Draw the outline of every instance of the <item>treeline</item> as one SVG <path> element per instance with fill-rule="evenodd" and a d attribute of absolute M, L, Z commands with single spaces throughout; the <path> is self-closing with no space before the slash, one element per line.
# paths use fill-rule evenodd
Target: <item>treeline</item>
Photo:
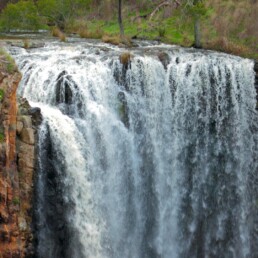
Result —
<path fill-rule="evenodd" d="M 2 12 L 0 16 L 0 28 L 3 30 L 18 29 L 16 28 L 32 30 L 41 28 L 47 25 L 51 26 L 53 25 L 57 26 L 61 29 L 65 29 L 66 25 L 70 24 L 74 19 L 83 18 L 91 20 L 94 19 L 113 20 L 117 15 L 117 0 L 1 0 L 0 5 L 0 11 Z M 124 0 L 122 5 L 126 6 L 126 11 L 135 11 L 133 10 L 142 11 L 160 1 L 140 0 Z"/>
<path fill-rule="evenodd" d="M 102 38 L 103 36 L 118 35 L 121 33 L 121 26 L 119 26 L 119 2 L 121 2 L 121 17 L 122 27 L 126 36 L 147 39 L 156 39 L 185 46 L 202 45 L 207 48 L 217 49 L 236 54 L 251 53 L 250 56 L 258 57 L 258 24 L 257 20 L 258 12 L 258 0 L 8 0 L 0 0 L 0 31 L 9 31 L 13 29 L 22 29 L 29 30 L 48 29 L 52 30 L 57 28 L 64 33 L 77 33 L 84 37 Z"/>
<path fill-rule="evenodd" d="M 185 7 L 190 7 L 193 5 L 197 6 L 206 1 L 203 0 L 168 0 L 164 1 L 156 0 L 125 0 L 121 1 L 117 0 L 21 0 L 19 1 L 15 0 L 13 1 L 6 1 L 2 2 L 2 7 L 5 6 L 0 17 L 0 25 L 2 29 L 8 30 L 17 28 L 34 30 L 46 26 L 44 25 L 52 26 L 54 25 L 63 30 L 72 23 L 74 19 L 82 18 L 89 20 L 99 19 L 107 21 L 115 19 L 118 15 L 118 3 L 122 3 L 122 11 L 126 16 L 130 16 L 133 14 L 142 18 L 148 15 L 148 10 L 152 15 L 152 10 L 158 10 L 166 7 L 168 16 L 171 15 L 172 10 L 180 6 Z"/>
<path fill-rule="evenodd" d="M 0 29 L 8 31 L 12 29 L 16 29 L 35 30 L 46 28 L 49 26 L 57 26 L 64 29 L 66 24 L 76 17 L 81 16 L 89 10 L 89 5 L 92 1 L 82 0 L 39 0 L 35 1 L 31 0 L 21 0 L 16 2 L 9 1 L 3 10 L 0 16 Z"/>

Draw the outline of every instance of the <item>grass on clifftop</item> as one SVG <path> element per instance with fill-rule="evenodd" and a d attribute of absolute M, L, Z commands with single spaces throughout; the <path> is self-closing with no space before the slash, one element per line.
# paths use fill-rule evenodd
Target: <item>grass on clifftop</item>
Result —
<path fill-rule="evenodd" d="M 124 19 L 124 24 L 125 34 L 128 39 L 133 37 L 134 38 L 150 40 L 156 40 L 170 44 L 176 44 L 185 47 L 192 47 L 194 40 L 194 34 L 192 21 L 185 21 L 181 23 L 179 15 L 165 19 L 164 18 L 160 24 L 159 20 L 154 21 L 142 20 L 137 23 L 131 21 L 130 16 L 128 19 Z M 213 27 L 210 21 L 207 20 L 202 23 L 203 30 L 202 37 L 203 48 L 212 50 L 219 51 L 254 59 L 258 59 L 258 53 L 255 48 L 246 43 L 240 38 L 219 35 Z M 67 28 L 67 33 L 78 33 L 83 38 L 92 38 L 101 39 L 105 42 L 117 45 L 121 43 L 119 39 L 119 26 L 116 20 L 107 21 L 99 20 L 87 21 L 87 23 L 78 20 L 71 26 Z"/>
<path fill-rule="evenodd" d="M 207 0 L 207 16 L 201 21 L 202 43 L 204 48 L 255 59 L 258 59 L 258 25 L 256 16 L 258 11 L 258 2 L 253 2 L 250 0 Z M 172 44 L 177 44 L 186 47 L 192 46 L 194 41 L 194 31 L 192 18 L 186 15 L 182 17 L 182 13 L 176 9 L 161 9 L 151 20 L 148 15 L 153 11 L 153 7 L 148 8 L 141 10 L 137 13 L 133 7 L 125 4 L 123 14 L 123 19 L 125 34 L 128 37 L 151 40 L 158 40 L 165 43 Z M 96 15 L 94 19 L 82 19 L 78 18 L 67 26 L 67 32 L 77 33 L 84 38 L 117 38 L 119 35 L 119 27 L 116 16 L 107 20 Z"/>

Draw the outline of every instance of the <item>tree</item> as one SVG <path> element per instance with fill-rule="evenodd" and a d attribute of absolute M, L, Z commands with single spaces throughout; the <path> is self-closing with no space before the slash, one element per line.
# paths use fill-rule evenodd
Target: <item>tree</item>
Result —
<path fill-rule="evenodd" d="M 40 14 L 48 19 L 48 23 L 57 25 L 61 30 L 64 30 L 67 23 L 69 21 L 78 15 L 81 15 L 88 8 L 90 3 L 91 3 L 91 0 L 39 0 L 37 3 L 39 12 Z"/>
<path fill-rule="evenodd" d="M 199 48 L 203 47 L 202 46 L 201 41 L 201 30 L 200 26 L 201 20 L 202 17 L 206 16 L 207 12 L 207 8 L 205 6 L 205 0 L 184 0 L 184 5 L 187 15 L 189 15 L 193 18 L 194 24 L 194 47 Z"/>
<path fill-rule="evenodd" d="M 124 37 L 124 30 L 122 18 L 122 0 L 118 0 L 118 20 L 120 31 L 120 37 Z"/>
<path fill-rule="evenodd" d="M 3 11 L 2 11 L 0 19 L 0 25 L 3 30 L 18 29 L 32 30 L 36 30 L 42 27 L 42 23 L 41 22 L 40 17 L 38 17 L 37 9 L 32 0 L 28 0 L 30 1 L 21 1 L 15 4 L 11 3 L 9 3 Z"/>
<path fill-rule="evenodd" d="M 1 0 L 0 3 L 0 12 L 5 8 L 8 3 L 14 3 L 18 1 L 18 0 L 13 1 L 7 0 Z"/>

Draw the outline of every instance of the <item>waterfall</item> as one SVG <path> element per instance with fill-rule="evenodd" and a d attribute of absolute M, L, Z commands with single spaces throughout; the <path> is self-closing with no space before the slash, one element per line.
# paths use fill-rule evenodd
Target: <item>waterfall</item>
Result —
<path fill-rule="evenodd" d="M 219 53 L 180 48 L 164 45 L 138 47 L 130 50 L 126 60 L 120 60 L 125 50 L 108 44 L 74 43 L 49 43 L 43 48 L 27 50 L 11 47 L 10 51 L 14 57 L 23 76 L 18 93 L 29 100 L 31 105 L 40 107 L 44 118 L 39 135 L 39 166 L 37 186 L 37 257 L 42 258 L 253 258 L 258 257 L 258 183 L 257 164 L 258 150 L 256 100 L 254 82 L 253 61 Z"/>

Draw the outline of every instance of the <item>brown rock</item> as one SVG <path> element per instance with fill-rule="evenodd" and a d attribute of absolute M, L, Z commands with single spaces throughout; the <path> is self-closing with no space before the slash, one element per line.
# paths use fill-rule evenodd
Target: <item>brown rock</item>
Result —
<path fill-rule="evenodd" d="M 17 120 L 23 123 L 23 127 L 26 128 L 32 128 L 32 121 L 30 116 L 19 116 Z"/>
<path fill-rule="evenodd" d="M 3 223 L 8 223 L 9 219 L 9 215 L 7 211 L 8 210 L 6 210 L 2 208 L 0 211 L 0 222 Z"/>
<path fill-rule="evenodd" d="M 15 230 L 17 231 L 13 231 L 12 234 L 12 236 L 15 237 L 19 236 L 19 231 Z"/>
<path fill-rule="evenodd" d="M 21 121 L 17 121 L 16 127 L 17 133 L 19 136 L 23 128 L 23 123 Z"/>
<path fill-rule="evenodd" d="M 16 258 L 34 257 L 34 248 L 32 242 L 33 238 L 31 226 L 32 221 L 31 214 L 31 209 L 33 189 L 33 181 L 35 154 L 35 142 L 34 129 L 37 125 L 32 118 L 34 113 L 40 114 L 40 110 L 36 110 L 30 113 L 31 108 L 25 99 L 19 98 L 19 113 L 17 109 L 16 91 L 21 75 L 18 73 L 11 74 L 3 73 L 0 66 L 0 89 L 4 91 L 4 96 L 0 104 L 0 131 L 1 135 L 0 150 L 0 258 Z M 20 114 L 19 118 L 16 114 Z M 19 169 L 17 171 L 17 164 Z"/>
<path fill-rule="evenodd" d="M 25 154 L 29 153 L 29 155 L 33 155 L 35 150 L 35 149 L 34 145 L 30 145 L 22 142 L 21 143 L 19 147 L 19 156 L 20 154 L 23 155 L 27 155 Z"/>
<path fill-rule="evenodd" d="M 34 166 L 34 159 L 30 160 L 29 159 L 25 159 L 21 158 L 23 159 L 19 159 L 18 164 L 19 171 L 23 172 L 24 174 L 28 168 L 33 168 Z"/>
<path fill-rule="evenodd" d="M 34 131 L 32 128 L 23 128 L 21 132 L 20 137 L 22 141 L 28 144 L 33 145 L 35 144 L 35 140 Z"/>

